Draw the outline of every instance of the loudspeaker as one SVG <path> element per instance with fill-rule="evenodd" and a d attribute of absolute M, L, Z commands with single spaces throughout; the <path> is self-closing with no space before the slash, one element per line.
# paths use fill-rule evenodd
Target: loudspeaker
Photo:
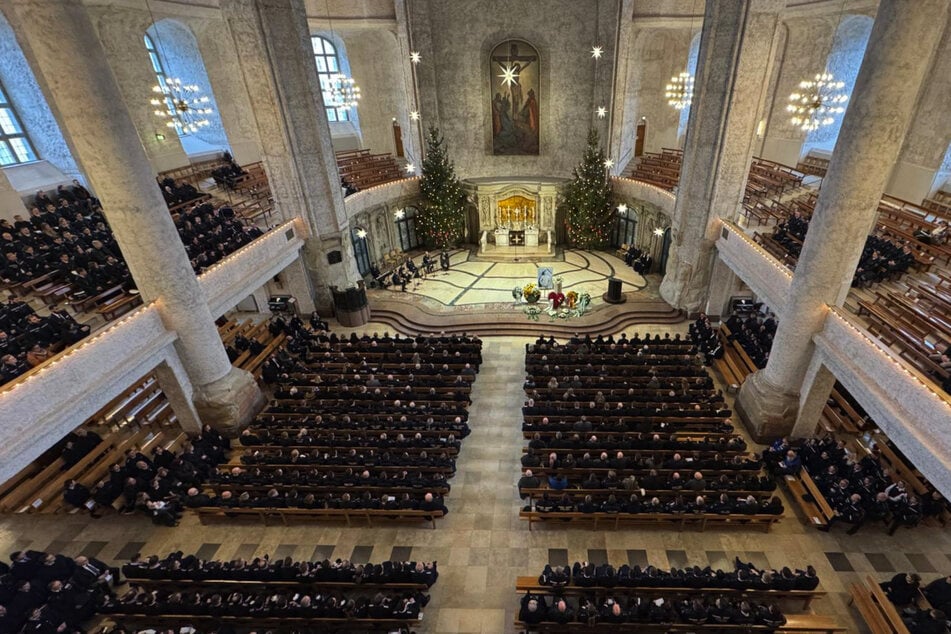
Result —
<path fill-rule="evenodd" d="M 338 264 L 342 262 L 342 255 L 340 250 L 336 250 L 328 252 L 327 256 L 328 264 Z"/>
<path fill-rule="evenodd" d="M 608 281 L 608 296 L 611 300 L 615 301 L 619 300 L 621 296 L 621 292 L 622 284 L 621 280 L 614 278 L 610 278 Z"/>
<path fill-rule="evenodd" d="M 601 297 L 606 303 L 617 304 L 623 303 L 627 300 L 621 295 L 622 281 L 616 278 L 610 278 L 608 281 L 608 291 Z"/>

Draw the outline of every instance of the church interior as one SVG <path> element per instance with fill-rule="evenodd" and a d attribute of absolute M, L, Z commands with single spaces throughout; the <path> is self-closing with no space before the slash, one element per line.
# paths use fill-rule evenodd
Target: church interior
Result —
<path fill-rule="evenodd" d="M 0 0 L 0 634 L 329 632 L 448 633 L 780 632 L 927 634 L 951 632 L 951 126 L 951 1 L 941 0 Z"/>

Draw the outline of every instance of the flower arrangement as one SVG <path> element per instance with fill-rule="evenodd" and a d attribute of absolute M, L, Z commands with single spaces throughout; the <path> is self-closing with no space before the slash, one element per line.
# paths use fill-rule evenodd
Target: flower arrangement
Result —
<path fill-rule="evenodd" d="M 522 292 L 523 297 L 527 303 L 532 304 L 537 303 L 542 294 L 535 283 L 529 283 L 523 287 Z"/>
<path fill-rule="evenodd" d="M 574 309 L 578 300 L 578 292 L 571 290 L 565 296 L 567 303 L 568 308 Z"/>
<path fill-rule="evenodd" d="M 548 299 L 551 303 L 553 309 L 557 310 L 565 301 L 566 297 L 563 293 L 553 291 L 548 294 Z"/>
<path fill-rule="evenodd" d="M 534 321 L 538 321 L 541 310 L 534 306 L 528 306 L 524 311 L 529 320 Z"/>
<path fill-rule="evenodd" d="M 522 291 L 521 287 L 517 286 L 515 286 L 512 291 L 512 294 L 513 298 L 516 302 L 520 300 L 522 297 Z"/>

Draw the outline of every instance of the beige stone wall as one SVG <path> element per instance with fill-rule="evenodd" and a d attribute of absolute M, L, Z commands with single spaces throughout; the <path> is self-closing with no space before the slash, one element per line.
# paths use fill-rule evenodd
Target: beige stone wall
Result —
<path fill-rule="evenodd" d="M 614 56 L 619 0 L 542 0 L 468 2 L 464 0 L 418 0 L 409 4 L 411 36 L 414 48 L 422 53 L 423 61 L 417 68 L 423 126 L 437 125 L 443 133 L 460 177 L 503 176 L 568 176 L 579 159 L 589 127 L 595 126 L 606 139 L 609 120 L 594 117 L 595 101 L 602 101 L 610 112 Z M 491 152 L 491 109 L 488 78 L 490 52 L 497 44 L 510 38 L 525 40 L 538 50 L 541 64 L 540 89 L 540 152 L 538 156 L 494 156 Z M 595 63 L 589 52 L 595 43 L 604 46 L 604 55 L 598 65 L 599 81 L 595 81 Z"/>

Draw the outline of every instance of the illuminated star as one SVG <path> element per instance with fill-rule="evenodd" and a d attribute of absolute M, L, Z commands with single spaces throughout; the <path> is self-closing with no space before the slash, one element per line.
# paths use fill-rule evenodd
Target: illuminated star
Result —
<path fill-rule="evenodd" d="M 519 77 L 518 72 L 514 66 L 502 67 L 502 74 L 497 76 L 502 79 L 501 83 L 506 86 L 517 85 L 519 84 Z"/>
<path fill-rule="evenodd" d="M 420 120 L 420 116 L 419 112 L 414 110 L 410 112 L 409 116 L 412 121 L 416 121 Z"/>
<path fill-rule="evenodd" d="M 410 54 L 410 59 L 411 63 L 416 64 L 420 63 L 421 59 L 421 54 L 417 51 L 412 51 Z"/>
<path fill-rule="evenodd" d="M 594 46 L 591 50 L 591 56 L 595 59 L 600 59 L 603 54 L 603 46 Z"/>
<path fill-rule="evenodd" d="M 408 163 L 405 168 L 406 172 L 411 174 L 415 172 L 415 167 L 412 163 Z"/>
<path fill-rule="evenodd" d="M 403 209 L 397 209 L 394 213 L 395 218 L 398 219 L 403 219 L 405 216 L 405 210 Z"/>
<path fill-rule="evenodd" d="M 606 168 L 610 168 L 614 165 L 614 161 L 611 159 L 605 159 L 604 163 L 603 163 Z"/>
<path fill-rule="evenodd" d="M 618 213 L 619 212 L 624 213 L 626 212 L 628 208 L 626 204 L 622 203 L 617 206 Z"/>
<path fill-rule="evenodd" d="M 605 118 L 606 114 L 607 111 L 605 107 L 601 106 L 597 108 L 596 113 L 598 117 L 602 119 Z"/>

